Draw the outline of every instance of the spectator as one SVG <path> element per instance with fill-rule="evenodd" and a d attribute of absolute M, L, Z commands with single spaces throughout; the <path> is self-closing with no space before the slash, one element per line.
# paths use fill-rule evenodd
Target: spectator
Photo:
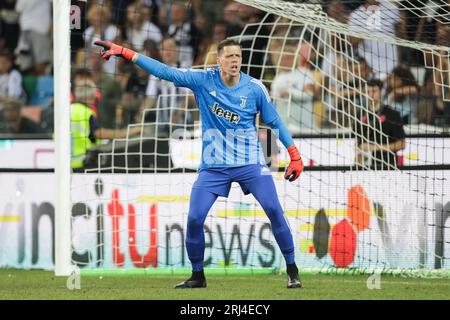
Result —
<path fill-rule="evenodd" d="M 344 87 L 340 86 L 340 90 L 338 90 L 337 97 L 340 97 L 352 104 L 350 113 L 355 115 L 355 107 L 358 106 L 358 112 L 360 108 L 368 108 L 367 102 L 367 98 L 365 94 L 365 83 L 373 78 L 372 68 L 368 64 L 364 57 L 356 56 L 352 59 L 346 59 L 343 73 L 347 76 L 343 83 L 345 83 Z M 338 70 L 338 79 L 340 73 Z M 341 99 L 340 103 L 344 103 Z"/>
<path fill-rule="evenodd" d="M 111 10 L 111 14 L 112 20 L 113 23 L 120 28 L 124 27 L 126 25 L 127 7 L 131 4 L 135 2 L 137 0 L 106 0 Z M 103 2 L 99 1 L 97 2 L 101 3 Z M 103 3 L 105 2 L 104 0 Z"/>
<path fill-rule="evenodd" d="M 228 34 L 228 25 L 225 21 L 221 20 L 215 22 L 213 26 L 213 30 L 211 42 L 208 48 L 206 56 L 204 61 L 203 62 L 207 65 L 214 65 L 216 64 L 217 52 L 217 47 L 218 43 L 219 43 L 227 38 Z"/>
<path fill-rule="evenodd" d="M 263 78 L 267 80 L 270 79 L 271 73 L 274 73 L 273 77 L 283 72 L 290 71 L 295 68 L 294 64 L 295 56 L 295 52 L 297 51 L 298 39 L 304 39 L 308 38 L 300 33 L 298 25 L 291 20 L 283 17 L 278 17 L 272 29 L 270 38 L 267 45 L 267 51 L 271 67 L 264 71 Z"/>
<path fill-rule="evenodd" d="M 223 13 L 222 13 L 226 0 L 205 1 L 197 0 L 192 0 L 192 7 L 194 12 L 195 20 L 195 24 L 198 30 L 205 30 L 205 36 L 211 37 L 214 23 L 220 20 Z"/>
<path fill-rule="evenodd" d="M 355 56 L 352 62 L 352 72 L 354 76 L 354 80 L 353 87 L 359 87 L 361 86 L 360 82 L 363 81 L 368 81 L 374 78 L 373 70 L 364 57 L 358 55 L 356 56 Z"/>
<path fill-rule="evenodd" d="M 91 53 L 87 61 L 87 66 L 90 72 L 90 79 L 92 79 L 98 88 L 101 98 L 97 100 L 98 116 L 98 125 L 105 128 L 116 128 L 116 117 L 117 109 L 122 97 L 123 91 L 122 87 L 119 81 L 108 73 L 104 71 L 103 65 L 104 63 L 102 59 L 95 53 Z"/>
<path fill-rule="evenodd" d="M 382 0 L 366 0 L 360 7 L 351 13 L 349 20 L 349 27 L 358 30 L 363 29 L 371 33 L 381 35 L 387 36 L 391 38 L 395 38 L 397 29 L 402 29 L 401 26 L 405 22 L 401 20 L 399 11 L 395 4 Z M 397 46 L 376 40 L 351 37 L 350 41 L 357 50 L 358 54 L 364 57 L 372 69 L 377 78 L 384 80 L 387 76 L 395 67 L 398 63 L 397 52 Z"/>
<path fill-rule="evenodd" d="M 93 4 L 90 8 L 87 15 L 89 26 L 85 31 L 83 36 L 85 41 L 86 59 L 94 51 L 93 44 L 96 41 L 100 39 L 106 39 L 106 41 L 114 41 L 119 35 L 120 31 L 115 25 L 110 23 L 110 11 L 107 6 L 103 5 Z M 113 58 L 103 64 L 103 67 L 106 72 L 113 74 L 115 71 L 115 58 Z"/>
<path fill-rule="evenodd" d="M 325 5 L 325 11 L 328 15 L 329 17 L 333 18 L 337 21 L 344 24 L 347 24 L 350 16 L 350 10 L 348 7 L 346 2 L 336 0 L 332 0 Z"/>
<path fill-rule="evenodd" d="M 16 100 L 12 99 L 8 99 L 3 102 L 2 114 L 2 118 L 3 118 L 0 122 L 0 133 L 17 134 L 31 134 L 42 133 L 42 131 L 37 123 L 28 118 L 21 115 L 21 104 Z"/>
<path fill-rule="evenodd" d="M 39 125 L 40 129 L 43 133 L 47 133 L 52 134 L 54 131 L 54 98 L 50 99 L 47 108 L 43 108 L 40 119 Z"/>
<path fill-rule="evenodd" d="M 240 41 L 242 48 L 242 58 L 243 72 L 247 73 L 251 76 L 257 79 L 263 79 L 263 68 L 261 67 L 264 63 L 265 55 L 264 49 L 265 50 L 268 44 L 269 32 L 265 25 L 258 25 L 255 23 L 260 22 L 262 13 L 260 10 L 246 5 L 241 5 L 238 12 L 239 20 L 239 29 L 234 30 L 230 30 L 230 36 L 240 35 Z"/>
<path fill-rule="evenodd" d="M 297 62 L 297 66 L 294 70 L 277 75 L 272 83 L 271 89 L 271 93 L 278 111 L 278 112 L 290 131 L 294 134 L 307 131 L 310 133 L 316 129 L 313 113 L 313 105 L 314 79 L 309 67 L 309 61 L 311 48 L 309 43 L 303 41 L 299 46 L 299 53 Z"/>
<path fill-rule="evenodd" d="M 186 95 L 191 91 L 183 87 L 175 87 L 173 83 L 165 80 L 160 79 L 150 74 L 148 84 L 146 90 L 145 108 L 150 109 L 159 108 L 154 112 L 147 112 L 145 122 L 157 122 L 162 124 L 159 128 L 159 133 L 166 134 L 179 126 L 173 126 L 173 124 L 192 124 L 192 115 L 183 108 L 186 102 Z M 162 58 L 162 62 L 170 66 L 179 67 L 178 56 L 178 49 L 174 38 L 166 37 L 162 42 L 160 53 Z M 158 100 L 159 96 L 159 103 L 157 106 Z"/>
<path fill-rule="evenodd" d="M 147 20 L 148 16 L 151 15 L 151 7 L 142 5 L 138 0 L 127 7 L 126 32 L 126 36 L 127 40 L 131 43 L 132 47 L 139 51 L 143 49 L 144 42 L 148 39 L 152 40 L 158 43 L 162 40 L 162 34 L 158 26 Z"/>
<path fill-rule="evenodd" d="M 19 55 L 19 64 L 21 71 L 33 70 L 35 75 L 44 75 L 48 73 L 48 68 L 52 62 L 51 41 L 51 37 L 50 33 L 51 27 L 51 0 L 17 0 L 15 9 L 20 15 L 19 20 L 21 32 L 18 46 L 16 50 Z"/>
<path fill-rule="evenodd" d="M 15 6 L 16 0 L 3 0 L 0 4 L 0 40 L 4 40 L 4 44 L 0 44 L 0 49 L 8 49 L 9 52 L 13 52 L 17 46 L 18 40 L 20 33 L 20 29 L 18 19 L 18 15 L 15 10 Z"/>
<path fill-rule="evenodd" d="M 190 21 L 187 9 L 183 2 L 174 2 L 171 7 L 171 24 L 168 26 L 167 35 L 175 39 L 178 47 L 178 60 L 182 68 L 186 68 L 191 67 L 198 53 L 199 44 L 202 37 L 201 31 L 196 28 L 195 24 Z"/>
<path fill-rule="evenodd" d="M 148 82 L 148 74 L 141 68 L 137 68 L 130 64 L 124 64 L 123 69 L 124 76 L 122 87 L 124 91 L 122 95 L 121 100 L 116 113 L 116 127 L 124 127 L 140 118 L 139 110 L 145 98 L 145 94 Z"/>
<path fill-rule="evenodd" d="M 427 0 L 424 4 L 422 13 L 415 34 L 415 40 L 417 41 L 442 45 L 449 41 L 450 35 L 445 36 L 443 32 L 445 31 L 445 27 L 450 20 L 450 0 Z"/>
<path fill-rule="evenodd" d="M 100 139 L 107 139 L 124 138 L 128 136 L 136 136 L 141 132 L 141 128 L 135 127 L 129 130 L 125 129 L 116 130 L 103 128 L 99 126 L 92 110 L 89 106 L 94 104 L 96 100 L 96 87 L 93 81 L 87 78 L 77 79 L 74 83 L 74 91 L 75 101 L 71 106 L 71 122 L 72 144 L 72 168 L 82 168 L 84 165 L 83 161 L 88 150 L 98 144 Z"/>
<path fill-rule="evenodd" d="M 324 78 L 323 82 L 326 87 L 324 99 L 329 108 L 327 111 L 330 121 L 340 127 L 350 127 L 354 118 L 357 109 L 356 100 L 354 99 L 359 91 L 359 87 L 352 87 L 360 84 L 360 81 L 355 79 L 354 68 L 355 60 L 343 54 L 337 53 L 334 58 L 336 64 L 330 65 L 330 73 L 324 73 L 325 78 Z"/>
<path fill-rule="evenodd" d="M 442 126 L 444 122 L 442 121 L 443 119 L 444 102 L 442 98 L 442 91 L 440 87 L 434 82 L 433 70 L 426 70 L 424 77 L 424 83 L 420 88 L 420 92 L 419 99 L 417 107 L 417 115 L 418 123 L 431 124 Z"/>
<path fill-rule="evenodd" d="M 72 81 L 71 81 L 73 85 L 79 83 L 90 83 L 93 81 L 92 76 L 92 74 L 90 70 L 85 68 L 81 68 L 79 69 L 74 71 L 72 77 Z M 95 99 L 92 100 L 92 104 L 88 105 L 88 107 L 92 110 L 95 117 L 97 118 L 98 116 L 98 111 L 97 106 L 101 99 L 101 93 L 100 91 L 96 86 L 94 90 L 95 95 Z M 78 98 L 75 93 L 75 91 L 71 92 L 72 96 L 71 98 L 72 102 L 77 100 Z M 79 94 L 81 92 L 81 88 L 79 86 L 77 89 Z M 87 87 L 86 90 L 90 90 L 90 87 Z"/>
<path fill-rule="evenodd" d="M 243 5 L 234 1 L 229 1 L 224 5 L 223 10 L 223 20 L 228 24 L 229 34 L 234 35 L 238 35 L 241 31 L 241 30 L 238 13 L 241 6 L 243 6 Z"/>
<path fill-rule="evenodd" d="M 9 52 L 3 51 L 5 52 L 0 52 L 0 100 L 7 98 L 13 98 L 20 101 L 24 104 L 26 99 L 24 91 L 22 87 L 22 75 L 18 71 L 13 68 L 13 58 Z"/>
<path fill-rule="evenodd" d="M 449 61 L 444 52 L 441 52 L 433 54 L 432 58 L 434 62 L 433 79 L 428 81 L 433 81 L 434 90 L 433 90 L 437 98 L 437 108 L 436 113 L 435 124 L 441 126 L 446 127 L 450 126 L 450 68 Z"/>
<path fill-rule="evenodd" d="M 411 71 L 406 66 L 400 65 L 393 69 L 387 78 L 384 96 L 384 101 L 396 110 L 400 112 L 404 124 L 418 124 L 417 115 L 418 85 Z"/>
<path fill-rule="evenodd" d="M 450 25 L 448 21 L 445 25 L 443 22 L 438 22 L 437 27 L 437 31 L 436 36 L 438 45 L 450 47 Z M 450 21 L 450 13 L 448 13 L 448 18 Z M 449 6 L 449 11 L 450 9 L 450 4 Z"/>
<path fill-rule="evenodd" d="M 373 102 L 369 107 L 369 109 L 360 115 L 359 119 L 355 121 L 353 129 L 356 136 L 356 164 L 366 169 L 381 170 L 397 168 L 397 164 L 396 153 L 405 148 L 405 134 L 402 119 L 399 112 L 386 105 L 382 105 L 381 97 L 381 93 L 383 82 L 377 79 L 373 79 L 367 82 L 367 92 L 369 97 Z"/>

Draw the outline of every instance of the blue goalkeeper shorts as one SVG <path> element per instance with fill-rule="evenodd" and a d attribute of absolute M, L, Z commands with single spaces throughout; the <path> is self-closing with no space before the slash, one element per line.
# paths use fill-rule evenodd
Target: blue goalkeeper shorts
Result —
<path fill-rule="evenodd" d="M 239 167 L 225 168 L 202 168 L 199 170 L 198 177 L 193 186 L 193 188 L 204 189 L 219 196 L 228 197 L 231 187 L 232 182 L 238 182 L 245 195 L 250 194 L 251 184 L 261 181 L 260 177 L 267 176 L 271 178 L 271 173 L 269 169 L 266 165 L 258 164 L 252 164 Z"/>

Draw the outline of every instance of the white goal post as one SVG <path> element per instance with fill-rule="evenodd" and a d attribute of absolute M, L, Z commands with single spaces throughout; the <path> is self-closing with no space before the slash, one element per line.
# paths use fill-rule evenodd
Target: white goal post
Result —
<path fill-rule="evenodd" d="M 75 264 L 92 269 L 164 269 L 169 272 L 189 266 L 183 244 L 190 188 L 194 180 L 199 158 L 200 137 L 198 123 L 187 121 L 187 116 L 180 122 L 175 122 L 174 112 L 189 110 L 191 94 L 181 95 L 182 105 L 175 108 L 164 106 L 163 101 L 180 98 L 176 95 L 158 95 L 155 106 L 144 110 L 139 124 L 128 124 L 128 130 L 137 126 L 143 128 L 140 136 L 114 140 L 109 148 L 99 148 L 96 165 L 75 177 L 71 170 L 70 82 L 70 0 L 54 0 L 54 46 L 56 175 L 57 197 L 55 218 L 55 276 L 69 276 L 74 270 Z M 375 112 L 364 107 L 370 104 L 365 85 L 355 94 L 360 104 L 345 96 L 341 96 L 320 81 L 314 102 L 337 115 L 327 120 L 333 126 L 309 133 L 329 136 L 319 143 L 307 138 L 295 138 L 308 167 L 313 167 L 316 159 L 308 158 L 310 152 L 319 155 L 319 165 L 339 168 L 322 171 L 318 168 L 308 168 L 298 182 L 290 184 L 280 178 L 280 172 L 273 173 L 282 204 L 293 231 L 297 259 L 301 269 L 331 272 L 372 272 L 376 269 L 419 275 L 422 268 L 429 274 L 448 275 L 449 250 L 442 240 L 438 249 L 432 246 L 434 240 L 430 230 L 445 238 L 444 200 L 445 173 L 429 171 L 403 171 L 388 160 L 383 160 L 388 170 L 373 170 L 367 164 L 354 168 L 355 137 L 368 141 L 362 134 L 351 135 L 351 129 L 339 119 L 345 119 L 363 126 L 356 113 L 362 111 L 379 119 Z M 443 66 L 449 63 L 450 48 L 372 33 L 360 28 L 352 28 L 327 16 L 319 6 L 279 0 L 236 0 L 265 12 L 265 17 L 260 21 L 248 24 L 236 39 L 241 40 L 249 27 L 255 32 L 249 54 L 263 53 L 264 58 L 260 65 L 243 65 L 243 72 L 255 66 L 265 71 L 293 72 L 300 58 L 299 44 L 316 42 L 310 64 L 330 81 L 344 89 L 349 87 L 347 75 L 356 83 L 365 84 L 360 64 L 353 49 L 345 50 L 333 47 L 333 40 L 348 45 L 351 37 L 374 40 L 419 51 L 424 54 L 430 54 L 433 59 L 425 68 L 431 71 L 445 101 L 450 101 L 447 70 Z M 281 269 L 283 262 L 269 233 L 270 225 L 255 200 L 244 198 L 239 189 L 232 188 L 230 199 L 219 199 L 213 208 L 214 215 L 208 217 L 205 229 L 209 237 L 207 253 L 209 265 L 226 273 L 247 266 L 253 273 L 265 268 Z M 376 134 L 375 144 L 381 145 L 389 137 L 376 125 L 368 125 Z M 288 159 L 282 146 L 277 155 L 277 165 L 283 167 Z M 288 109 L 287 117 L 301 123 L 291 112 L 292 95 L 285 100 Z M 275 28 L 289 30 L 299 28 L 299 32 L 294 37 L 288 32 L 275 35 Z M 76 203 L 86 205 L 74 218 L 72 206 Z M 266 48 L 253 48 L 260 38 L 269 41 Z M 409 10 L 404 1 L 391 1 L 402 10 Z M 183 134 L 176 137 L 170 135 L 176 127 L 183 127 Z M 442 133 L 443 129 L 431 126 L 423 132 Z M 339 99 L 348 104 L 350 111 L 338 108 Z M 287 68 L 281 61 L 291 55 L 292 62 Z M 74 252 L 85 257 L 84 261 L 74 261 Z M 169 135 L 160 135 L 161 126 L 169 128 Z M 330 67 L 326 71 L 319 61 L 328 60 Z M 155 120 L 145 121 L 146 115 L 156 113 Z M 138 166 L 132 168 L 128 160 L 137 159 Z M 158 249 L 166 259 L 155 260 Z M 263 27 L 272 28 L 267 34 L 259 34 Z M 419 125 L 408 130 L 413 131 L 424 127 Z M 301 96 L 312 104 L 312 97 Z M 162 113 L 169 116 L 159 122 Z M 346 254 L 347 248 L 351 248 L 353 255 Z M 260 78 L 267 85 L 273 81 Z M 153 158 L 149 165 L 143 158 Z M 436 150 L 426 147 L 424 153 Z M 420 141 L 413 148 L 422 148 Z M 439 152 L 444 152 L 445 147 L 439 146 Z"/>
<path fill-rule="evenodd" d="M 53 0 L 53 35 L 54 55 L 53 59 L 54 67 L 54 83 L 55 87 L 54 104 L 55 108 L 54 119 L 55 127 L 54 131 L 55 143 L 55 172 L 57 191 L 56 197 L 55 220 L 55 276 L 69 276 L 73 270 L 71 260 L 71 199 L 70 194 L 71 182 L 71 141 L 70 118 L 70 71 L 71 67 L 70 58 L 70 0 Z"/>

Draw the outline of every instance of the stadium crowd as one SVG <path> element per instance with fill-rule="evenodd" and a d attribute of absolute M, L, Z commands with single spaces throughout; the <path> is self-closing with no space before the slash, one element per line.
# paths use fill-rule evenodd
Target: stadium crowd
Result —
<path fill-rule="evenodd" d="M 227 37 L 241 35 L 244 67 L 249 62 L 252 67 L 242 70 L 257 78 L 262 79 L 269 89 L 279 112 L 294 134 L 300 134 L 305 127 L 318 134 L 322 128 L 332 127 L 336 122 L 350 129 L 354 111 L 348 102 L 364 105 L 357 93 L 362 91 L 361 83 L 346 74 L 355 72 L 349 69 L 336 73 L 336 80 L 325 77 L 320 70 L 328 70 L 331 74 L 336 66 L 349 66 L 344 55 L 327 59 L 325 53 L 321 53 L 320 65 L 309 63 L 318 51 L 314 42 L 291 46 L 281 41 L 276 35 L 295 35 L 298 30 L 270 30 L 270 23 L 261 27 L 247 24 L 260 22 L 266 13 L 230 0 L 190 1 L 166 0 L 115 0 L 73 1 L 71 40 L 72 77 L 84 76 L 92 90 L 91 108 L 99 127 L 109 129 L 124 129 L 128 124 L 143 121 L 192 125 L 198 118 L 193 99 L 184 99 L 188 89 L 174 87 L 171 83 L 150 76 L 132 64 L 113 58 L 106 62 L 99 58 L 97 48 L 92 44 L 99 39 L 115 42 L 176 67 L 210 66 L 215 64 L 214 52 L 218 43 Z M 52 133 L 53 123 L 52 0 L 3 0 L 0 5 L 0 133 Z M 405 124 L 426 124 L 442 127 L 450 127 L 449 60 L 434 61 L 435 55 L 422 53 L 418 50 L 361 38 L 351 38 L 348 43 L 333 41 L 334 48 L 345 45 L 352 46 L 360 68 L 358 74 L 366 81 L 377 79 L 383 82 L 382 95 L 384 103 L 399 111 Z M 351 27 L 368 28 L 369 8 L 379 6 L 381 26 L 375 32 L 384 35 L 450 47 L 450 0 L 433 0 L 428 2 L 438 3 L 438 9 L 428 11 L 420 17 L 407 10 L 400 10 L 390 2 L 371 0 L 317 0 L 300 2 L 319 3 L 330 17 Z M 324 105 L 323 91 L 338 104 L 335 116 Z M 300 58 L 276 53 L 282 45 L 286 52 L 298 52 Z M 72 101 L 78 102 L 74 94 L 77 81 L 72 78 Z M 154 109 L 159 102 L 159 110 L 142 113 L 144 109 Z M 288 113 L 284 102 L 287 98 L 291 99 Z M 341 109 L 349 116 L 340 121 Z M 260 67 L 273 64 L 279 67 L 274 69 Z M 265 21 L 275 21 L 278 17 L 270 16 Z M 445 72 L 433 72 L 432 65 Z M 267 59 L 263 51 L 268 49 L 270 53 Z M 159 129 L 167 133 L 169 125 Z"/>

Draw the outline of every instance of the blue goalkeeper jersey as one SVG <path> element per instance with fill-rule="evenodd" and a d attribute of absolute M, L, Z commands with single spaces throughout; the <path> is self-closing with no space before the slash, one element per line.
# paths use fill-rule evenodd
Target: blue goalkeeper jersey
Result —
<path fill-rule="evenodd" d="M 264 85 L 258 80 L 253 78 L 242 72 L 240 74 L 240 81 L 232 87 L 227 87 L 222 81 L 219 69 L 196 70 L 192 69 L 187 70 L 170 67 L 146 56 L 139 55 L 135 63 L 157 77 L 173 82 L 175 86 L 186 87 L 192 90 L 201 114 L 202 132 L 202 158 L 200 168 L 227 168 L 259 163 L 265 163 L 262 148 L 259 142 L 255 123 L 256 115 L 260 113 L 262 121 L 275 130 L 283 144 L 288 147 L 293 144 L 292 138 L 279 116 Z"/>

